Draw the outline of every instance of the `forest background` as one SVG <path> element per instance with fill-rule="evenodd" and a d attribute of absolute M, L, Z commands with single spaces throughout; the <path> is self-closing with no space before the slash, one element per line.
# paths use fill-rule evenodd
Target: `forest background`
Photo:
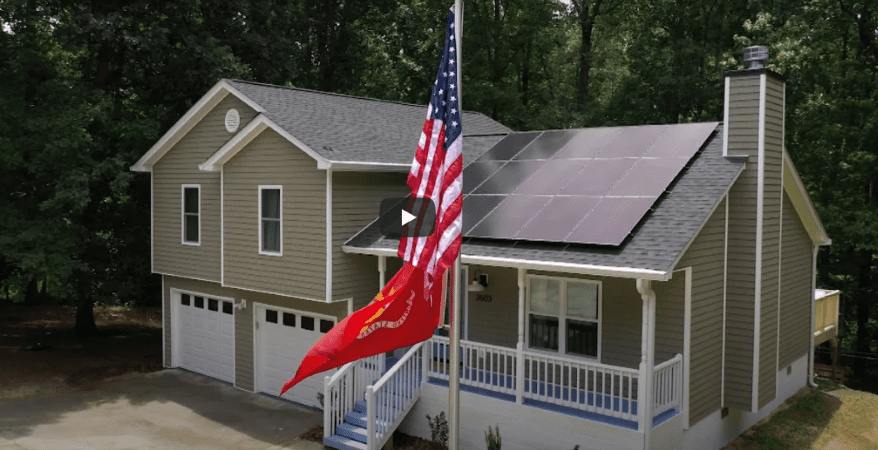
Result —
<path fill-rule="evenodd" d="M 0 0 L 0 303 L 55 301 L 77 307 L 76 331 L 81 335 L 94 334 L 93 304 L 151 305 L 159 302 L 160 278 L 149 273 L 149 178 L 127 170 L 212 84 L 225 77 L 421 104 L 427 103 L 450 0 L 374 1 L 316 0 L 186 0 L 172 1 Z M 787 77 L 786 144 L 833 242 L 818 255 L 818 288 L 842 289 L 841 324 L 842 361 L 854 371 L 853 383 L 878 392 L 878 310 L 876 306 L 878 229 L 878 3 L 848 0 L 469 0 L 464 13 L 463 66 L 466 109 L 480 111 L 517 130 L 722 120 L 724 71 L 742 68 L 741 51 L 746 45 L 768 45 L 771 57 L 768 67 Z"/>

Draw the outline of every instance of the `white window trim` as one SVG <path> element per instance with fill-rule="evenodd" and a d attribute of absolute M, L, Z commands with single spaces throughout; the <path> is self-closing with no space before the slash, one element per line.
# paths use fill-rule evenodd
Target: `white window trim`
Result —
<path fill-rule="evenodd" d="M 200 246 L 202 234 L 202 207 L 201 184 L 181 184 L 181 241 L 182 245 Z M 185 219 L 186 215 L 185 208 L 185 191 L 190 188 L 195 188 L 198 192 L 198 211 L 197 215 L 198 219 L 198 241 L 186 241 L 186 223 Z"/>
<path fill-rule="evenodd" d="M 259 254 L 271 256 L 283 256 L 283 185 L 259 185 L 258 188 L 259 193 L 258 198 L 258 244 Z M 263 250 L 263 228 L 262 223 L 263 219 L 262 208 L 262 191 L 276 189 L 280 191 L 279 200 L 279 216 L 280 220 L 279 231 L 279 250 L 278 252 Z"/>
<path fill-rule="evenodd" d="M 527 274 L 526 298 L 524 326 L 525 330 L 525 348 L 531 351 L 549 355 L 579 358 L 600 362 L 602 351 L 602 319 L 603 307 L 602 303 L 603 293 L 602 281 L 589 279 Z M 594 284 L 598 286 L 597 313 L 597 357 L 572 353 L 568 354 L 566 350 L 566 335 L 567 305 L 567 284 L 570 281 L 582 283 Z M 559 322 L 559 348 L 557 352 L 547 349 L 530 347 L 529 322 L 531 299 L 531 279 L 546 279 L 559 281 L 559 312 L 558 316 Z"/>

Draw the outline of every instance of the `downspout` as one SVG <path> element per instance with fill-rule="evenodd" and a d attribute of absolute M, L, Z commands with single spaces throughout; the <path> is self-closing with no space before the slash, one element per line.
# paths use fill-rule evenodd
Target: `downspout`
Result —
<path fill-rule="evenodd" d="M 654 361 L 655 298 L 655 293 L 651 287 L 651 280 L 641 279 L 636 279 L 636 287 L 643 301 L 642 316 L 642 327 L 640 375 L 642 384 L 642 396 L 638 393 L 638 401 L 641 406 L 641 423 L 643 428 L 645 449 L 650 448 L 650 437 L 652 426 L 652 388 Z"/>
<path fill-rule="evenodd" d="M 809 343 L 808 374 L 808 385 L 812 388 L 818 388 L 818 385 L 814 381 L 814 352 L 815 348 L 814 341 L 814 329 L 816 304 L 815 300 L 816 280 L 816 260 L 819 247 L 814 244 L 812 252 L 812 280 L 809 300 L 811 305 L 810 312 Z"/>

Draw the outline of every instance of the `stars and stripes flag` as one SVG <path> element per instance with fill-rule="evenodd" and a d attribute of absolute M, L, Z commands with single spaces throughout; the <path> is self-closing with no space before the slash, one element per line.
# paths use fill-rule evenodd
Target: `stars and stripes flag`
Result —
<path fill-rule="evenodd" d="M 408 184 L 414 197 L 432 199 L 436 207 L 436 222 L 433 234 L 428 236 L 408 237 L 404 236 L 400 239 L 398 254 L 400 258 L 425 271 L 431 282 L 453 264 L 460 250 L 462 221 L 462 135 L 461 112 L 459 106 L 458 73 L 454 24 L 455 15 L 453 7 L 448 16 L 443 54 L 434 84 L 426 118 L 408 178 Z"/>
<path fill-rule="evenodd" d="M 432 88 L 431 101 L 408 181 L 413 195 L 432 199 L 436 205 L 436 225 L 432 236 L 400 239 L 399 255 L 407 262 L 370 303 L 344 319 L 318 340 L 307 353 L 300 364 L 295 376 L 286 382 L 281 390 L 281 395 L 301 381 L 318 373 L 338 367 L 355 360 L 419 343 L 431 337 L 438 325 L 443 307 L 442 283 L 434 283 L 456 259 L 461 244 L 461 190 L 462 180 L 461 129 L 454 35 L 454 9 L 447 21 L 445 45 L 437 77 Z"/>

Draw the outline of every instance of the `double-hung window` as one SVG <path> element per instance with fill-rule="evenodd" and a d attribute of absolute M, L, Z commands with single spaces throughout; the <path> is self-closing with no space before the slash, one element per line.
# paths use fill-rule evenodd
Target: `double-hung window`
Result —
<path fill-rule="evenodd" d="M 567 279 L 539 276 L 529 276 L 528 303 L 528 346 L 533 349 L 558 352 L 564 354 L 599 358 L 601 283 L 596 281 Z"/>
<path fill-rule="evenodd" d="M 259 186 L 259 254 L 282 256 L 282 186 Z"/>
<path fill-rule="evenodd" d="M 184 184 L 182 187 L 182 219 L 181 230 L 182 236 L 182 243 L 189 245 L 200 245 L 200 185 L 196 184 Z"/>

